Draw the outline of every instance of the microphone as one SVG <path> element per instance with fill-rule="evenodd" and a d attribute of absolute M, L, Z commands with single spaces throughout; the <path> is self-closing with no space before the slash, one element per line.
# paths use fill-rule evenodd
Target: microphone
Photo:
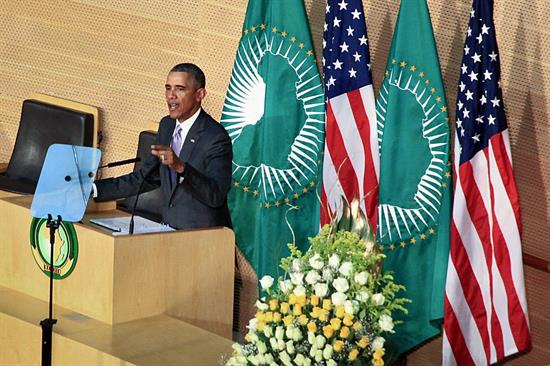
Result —
<path fill-rule="evenodd" d="M 143 173 L 143 178 L 142 182 L 141 182 L 137 193 L 135 197 L 135 199 L 131 213 L 131 216 L 129 226 L 129 233 L 131 236 L 134 232 L 134 221 L 135 213 L 139 197 L 139 196 L 142 192 L 143 187 L 146 180 L 153 171 L 160 165 L 160 161 L 156 160 L 158 161 L 144 174 Z"/>
<path fill-rule="evenodd" d="M 140 157 L 135 157 L 137 158 L 128 159 L 114 162 L 103 165 L 98 167 L 98 169 L 115 167 L 117 166 L 129 164 L 138 162 L 142 161 Z"/>

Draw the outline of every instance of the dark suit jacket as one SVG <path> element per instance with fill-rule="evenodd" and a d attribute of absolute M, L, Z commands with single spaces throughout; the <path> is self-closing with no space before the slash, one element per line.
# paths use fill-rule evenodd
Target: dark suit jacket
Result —
<path fill-rule="evenodd" d="M 146 192 L 161 185 L 164 199 L 163 206 L 163 222 L 177 229 L 219 226 L 232 227 L 227 202 L 227 194 L 231 182 L 232 152 L 231 141 L 225 129 L 210 116 L 202 110 L 186 137 L 179 156 L 185 164 L 184 172 L 177 179 L 178 183 L 172 187 L 169 167 L 160 164 L 158 158 L 150 154 L 144 162 L 140 170 L 120 177 L 100 180 L 95 182 L 98 195 L 95 201 L 106 201 L 136 195 L 141 186 L 141 191 Z M 157 136 L 157 144 L 170 145 L 176 121 L 166 116 L 161 120 Z"/>

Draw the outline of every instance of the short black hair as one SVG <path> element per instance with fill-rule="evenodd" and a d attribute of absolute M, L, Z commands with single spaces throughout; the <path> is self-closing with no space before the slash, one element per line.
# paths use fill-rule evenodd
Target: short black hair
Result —
<path fill-rule="evenodd" d="M 181 63 L 174 66 L 169 72 L 185 72 L 189 74 L 195 81 L 198 85 L 198 88 L 204 88 L 206 83 L 205 75 L 203 71 L 196 65 L 191 63 Z"/>

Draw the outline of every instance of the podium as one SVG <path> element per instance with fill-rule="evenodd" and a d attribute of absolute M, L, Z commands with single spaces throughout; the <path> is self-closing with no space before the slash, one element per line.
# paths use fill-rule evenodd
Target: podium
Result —
<path fill-rule="evenodd" d="M 193 230 L 118 236 L 88 222 L 93 218 L 125 215 L 118 210 L 86 214 L 83 223 L 74 223 L 78 240 L 78 261 L 71 275 L 57 282 L 54 288 L 54 304 L 59 307 L 112 326 L 157 316 L 167 316 L 201 328 L 225 338 L 231 338 L 233 306 L 234 252 L 234 236 L 232 230 L 225 228 L 199 229 Z M 5 236 L 0 242 L 0 286 L 44 301 L 48 300 L 47 284 L 49 279 L 39 269 L 32 254 L 29 239 L 31 220 L 29 209 L 32 196 L 0 197 L 0 231 Z"/>

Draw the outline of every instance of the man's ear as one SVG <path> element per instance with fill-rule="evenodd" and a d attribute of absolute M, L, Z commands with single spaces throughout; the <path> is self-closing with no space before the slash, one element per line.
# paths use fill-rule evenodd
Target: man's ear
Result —
<path fill-rule="evenodd" d="M 205 98 L 206 94 L 206 89 L 204 88 L 198 88 L 196 92 L 196 99 L 199 103 L 200 102 Z"/>

